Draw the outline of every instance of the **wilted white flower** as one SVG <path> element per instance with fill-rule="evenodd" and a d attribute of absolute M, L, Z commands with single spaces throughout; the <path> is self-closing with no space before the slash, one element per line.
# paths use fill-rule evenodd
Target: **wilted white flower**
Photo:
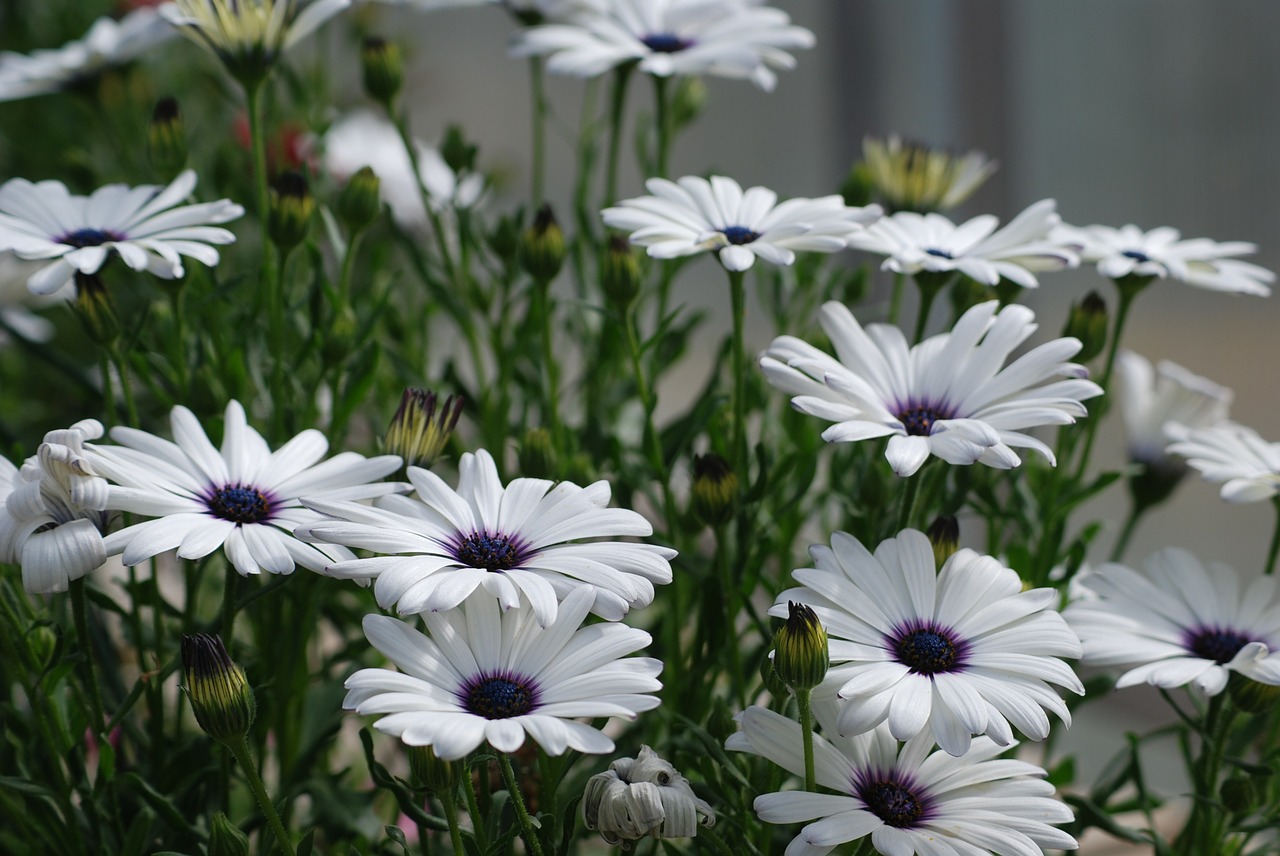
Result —
<path fill-rule="evenodd" d="M 650 836 L 657 838 L 696 838 L 698 827 L 715 825 L 715 813 L 709 804 L 697 797 L 687 779 L 645 744 L 635 758 L 622 758 L 611 763 L 607 771 L 592 776 L 585 789 L 582 805 L 584 823 L 589 829 L 598 830 L 607 843 L 616 845 Z"/>

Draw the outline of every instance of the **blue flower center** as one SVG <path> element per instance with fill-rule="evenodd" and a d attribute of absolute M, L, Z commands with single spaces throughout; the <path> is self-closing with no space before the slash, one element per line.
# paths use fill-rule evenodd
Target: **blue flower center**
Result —
<path fill-rule="evenodd" d="M 650 50 L 659 53 L 676 53 L 687 49 L 694 44 L 693 40 L 683 38 L 673 33 L 655 33 L 644 36 L 641 40 Z"/>
<path fill-rule="evenodd" d="M 722 232 L 728 242 L 733 245 L 741 245 L 751 243 L 760 238 L 760 234 L 746 227 L 740 226 L 728 226 L 723 229 Z"/>
<path fill-rule="evenodd" d="M 501 534 L 493 534 L 486 531 L 475 533 L 460 540 L 455 552 L 456 559 L 468 567 L 485 569 L 491 571 L 505 571 L 517 566 L 523 558 L 523 552 L 516 540 Z"/>
<path fill-rule="evenodd" d="M 1225 664 L 1231 661 L 1245 645 L 1254 640 L 1247 636 L 1230 630 L 1210 628 L 1200 631 L 1191 637 L 1186 647 L 1198 656 L 1219 664 Z"/>
<path fill-rule="evenodd" d="M 869 810 L 883 821 L 886 825 L 896 828 L 914 828 L 925 815 L 928 805 L 927 798 L 919 795 L 902 783 L 893 779 L 878 776 L 857 786 L 857 793 Z"/>
<path fill-rule="evenodd" d="M 489 719 L 504 719 L 522 715 L 531 711 L 535 705 L 535 691 L 526 683 L 506 677 L 495 676 L 480 678 L 463 687 L 462 701 L 469 713 Z"/>
<path fill-rule="evenodd" d="M 929 436 L 933 425 L 936 421 L 953 418 L 953 414 L 948 409 L 925 406 L 907 407 L 896 415 L 902 423 L 908 435 L 921 436 Z"/>
<path fill-rule="evenodd" d="M 121 240 L 123 236 L 111 231 L 88 228 L 84 228 L 67 233 L 58 239 L 59 243 L 72 246 L 78 249 L 87 247 L 98 246 L 108 242 Z"/>
<path fill-rule="evenodd" d="M 217 517 L 240 524 L 260 523 L 271 518 L 271 503 L 263 493 L 253 486 L 238 484 L 227 485 L 218 489 L 206 500 L 209 510 Z"/>
<path fill-rule="evenodd" d="M 963 643 L 956 640 L 950 632 L 933 626 L 915 627 L 901 634 L 891 643 L 900 663 L 908 666 L 913 673 L 927 675 L 955 670 L 962 662 L 966 647 Z"/>
<path fill-rule="evenodd" d="M 934 248 L 929 248 L 924 251 L 927 254 L 937 257 L 950 260 L 955 257 L 948 251 Z"/>
<path fill-rule="evenodd" d="M 1147 262 L 1151 260 L 1149 256 L 1141 251 L 1131 250 L 1126 250 L 1121 253 L 1121 255 L 1141 263 Z"/>

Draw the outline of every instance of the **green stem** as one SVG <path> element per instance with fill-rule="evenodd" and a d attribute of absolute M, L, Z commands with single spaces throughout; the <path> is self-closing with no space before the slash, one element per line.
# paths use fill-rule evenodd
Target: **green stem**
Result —
<path fill-rule="evenodd" d="M 1122 558 L 1135 531 L 1147 507 L 1133 503 L 1121 533 L 1114 546 L 1110 558 L 1110 562 L 1118 562 Z M 1276 534 L 1280 534 L 1279 527 Z"/>
<path fill-rule="evenodd" d="M 920 304 L 913 335 L 912 342 L 917 344 L 921 341 L 926 329 L 932 306 L 937 296 L 942 289 L 932 284 L 927 285 L 917 277 L 920 294 Z"/>
<path fill-rule="evenodd" d="M 542 205 L 544 196 L 546 117 L 547 110 L 542 60 L 540 56 L 530 57 L 530 71 L 532 126 L 532 166 L 531 185 L 532 209 L 536 211 Z"/>
<path fill-rule="evenodd" d="M 657 177 L 664 178 L 668 177 L 668 165 L 671 143 L 671 119 L 668 98 L 668 78 L 659 76 L 653 76 L 654 85 L 656 112 L 657 140 L 657 152 L 655 173 Z"/>
<path fill-rule="evenodd" d="M 550 280 L 535 282 L 534 289 L 537 296 L 541 327 L 542 359 L 546 382 L 546 414 L 553 447 L 558 456 L 563 450 L 558 401 L 559 375 L 554 349 L 554 333 L 552 303 L 550 293 Z"/>
<path fill-rule="evenodd" d="M 633 66 L 629 62 L 615 69 L 611 94 L 610 123 L 610 135 L 608 147 L 605 190 L 604 203 L 611 206 L 617 201 L 616 192 L 620 150 L 625 112 L 626 93 Z"/>
<path fill-rule="evenodd" d="M 111 378 L 111 361 L 108 351 L 100 351 L 99 364 L 101 379 L 101 393 L 105 425 L 108 431 L 118 422 L 118 416 Z"/>
<path fill-rule="evenodd" d="M 0 318 L 0 330 L 30 354 L 44 361 L 59 371 L 84 392 L 96 397 L 101 393 L 85 375 L 84 367 L 65 356 L 61 351 L 28 338 L 2 318 Z"/>
<path fill-rule="evenodd" d="M 645 415 L 644 438 L 649 464 L 663 491 L 663 512 L 668 525 L 668 537 L 675 538 L 675 501 L 671 492 L 669 471 L 654 418 L 656 399 L 650 386 L 644 369 L 634 306 L 627 310 L 624 320 L 630 357 L 637 390 Z"/>
<path fill-rule="evenodd" d="M 912 476 L 906 477 L 901 496 L 899 515 L 895 534 L 909 528 L 912 515 L 922 480 L 922 473 L 918 472 Z"/>
<path fill-rule="evenodd" d="M 467 805 L 467 810 L 472 822 L 472 826 L 482 852 L 488 852 L 488 837 L 484 829 L 483 816 L 480 810 L 476 794 L 473 778 L 469 769 L 463 777 L 465 780 L 464 795 Z M 481 767 L 480 775 L 488 776 L 487 763 Z"/>
<path fill-rule="evenodd" d="M 363 235 L 363 230 L 356 230 L 351 236 L 343 259 L 339 282 L 339 293 L 338 308 L 343 309 L 349 305 L 350 297 L 351 280 L 359 243 Z"/>
<path fill-rule="evenodd" d="M 459 823 L 456 796 L 453 786 L 443 789 L 440 795 L 449 829 L 450 837 L 454 856 L 464 856 L 463 840 Z M 425 838 L 422 840 L 425 846 Z"/>
<path fill-rule="evenodd" d="M 726 635 L 723 639 L 710 639 L 710 649 L 714 651 L 728 640 L 735 640 L 737 636 L 734 625 L 736 615 L 738 615 L 741 586 L 739 581 L 733 578 L 730 563 L 730 543 L 724 523 L 713 527 L 715 542 L 714 561 L 722 592 L 723 626 Z M 745 673 L 742 663 L 740 646 L 736 644 L 727 644 L 731 660 L 729 675 L 732 701 L 738 705 L 741 701 L 742 695 L 741 688 Z"/>
<path fill-rule="evenodd" d="M 283 304 L 276 277 L 275 248 L 270 236 L 269 221 L 270 209 L 265 134 L 262 97 L 263 86 L 260 82 L 245 88 L 249 121 L 259 224 L 262 258 L 260 287 L 270 301 L 268 309 L 270 330 L 273 342 L 280 342 L 279 333 L 283 326 Z"/>
<path fill-rule="evenodd" d="M 72 598 L 74 622 L 81 651 L 84 661 L 84 676 L 89 688 L 89 698 L 92 717 L 91 729 L 95 735 L 99 734 L 105 720 L 101 690 L 97 676 L 91 641 L 88 633 L 85 591 L 86 579 L 82 577 L 72 581 L 69 586 Z"/>
<path fill-rule="evenodd" d="M 900 314 L 903 295 L 905 291 L 905 275 L 901 272 L 895 272 L 893 276 L 893 281 L 887 320 L 890 325 L 896 325 Z"/>
<path fill-rule="evenodd" d="M 1193 769 L 1194 804 L 1191 816 L 1177 841 L 1178 851 L 1186 856 L 1222 853 L 1224 815 L 1218 802 L 1218 783 L 1222 769 L 1228 734 L 1237 710 L 1232 707 L 1227 692 L 1222 692 L 1211 699 L 1202 729 L 1202 747 Z"/>
<path fill-rule="evenodd" d="M 257 769 L 244 736 L 239 736 L 225 743 L 243 771 L 247 782 L 282 851 L 289 856 L 295 856 L 295 850 L 292 841 L 287 833 L 258 773 Z"/>
<path fill-rule="evenodd" d="M 748 451 L 746 437 L 746 407 L 745 394 L 746 372 L 745 329 L 745 271 L 728 271 L 730 285 L 733 322 L 731 363 L 732 379 L 732 435 L 731 456 L 737 477 L 745 484 L 747 479 Z"/>
<path fill-rule="evenodd" d="M 1277 513 L 1277 519 L 1269 547 L 1265 568 L 1265 574 L 1270 575 L 1274 572 L 1278 553 L 1280 553 L 1280 497 L 1277 497 L 1272 500 Z"/>
<path fill-rule="evenodd" d="M 133 392 L 129 366 L 119 348 L 113 345 L 110 351 L 111 362 L 116 366 L 120 381 L 120 386 L 124 402 L 126 418 L 130 426 L 137 427 L 139 422 L 136 404 Z"/>
<path fill-rule="evenodd" d="M 232 636 L 234 619 L 236 612 L 236 590 L 239 579 L 238 571 L 230 563 L 226 570 L 221 616 L 221 622 L 219 630 L 220 635 L 229 641 Z"/>
<path fill-rule="evenodd" d="M 1115 323 L 1102 374 L 1098 382 L 1104 391 L 1104 396 L 1090 405 L 1091 411 L 1085 433 L 1085 442 L 1075 472 L 1076 481 L 1083 476 L 1087 465 L 1100 422 L 1111 404 L 1112 396 L 1110 381 L 1127 317 L 1133 301 L 1150 278 L 1146 278 L 1144 282 L 1127 284 L 1117 281 L 1119 296 Z"/>
<path fill-rule="evenodd" d="M 542 856 L 541 845 L 517 783 L 509 756 L 505 753 L 498 752 L 497 758 L 502 777 L 518 819 L 520 823 L 527 849 L 532 856 Z"/>
<path fill-rule="evenodd" d="M 816 785 L 813 742 L 813 716 L 811 702 L 811 689 L 807 688 L 796 690 L 795 694 L 799 710 L 803 749 L 806 791 L 813 792 L 817 790 Z"/>

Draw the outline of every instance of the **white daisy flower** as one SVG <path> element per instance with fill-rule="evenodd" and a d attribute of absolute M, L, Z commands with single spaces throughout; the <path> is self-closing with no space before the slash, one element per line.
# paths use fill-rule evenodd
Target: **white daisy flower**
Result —
<path fill-rule="evenodd" d="M 18 335 L 31 341 L 46 342 L 54 336 L 55 327 L 48 319 L 32 312 L 30 308 L 39 308 L 63 299 L 70 300 L 75 298 L 73 287 L 47 296 L 33 296 L 27 287 L 27 281 L 40 268 L 39 264 L 19 259 L 12 253 L 0 253 L 0 318 L 6 328 L 11 329 Z M 7 344 L 11 338 L 5 330 L 0 329 L 0 345 Z"/>
<path fill-rule="evenodd" d="M 409 158 L 397 130 L 388 120 L 369 111 L 355 111 L 341 118 L 330 127 L 323 140 L 325 170 L 336 178 L 344 180 L 364 166 L 369 166 L 379 177 L 382 200 L 390 206 L 393 218 L 404 228 L 424 229 L 428 219 Z M 470 209 L 480 204 L 485 194 L 486 180 L 483 174 L 471 172 L 454 173 L 437 149 L 415 140 L 421 181 L 436 212 L 444 215 L 453 209 Z"/>
<path fill-rule="evenodd" d="M 105 17 L 96 20 L 84 37 L 56 49 L 37 49 L 27 55 L 10 52 L 0 53 L 0 102 L 57 92 L 106 68 L 125 64 L 174 37 L 177 31 L 153 8 L 145 7 L 134 10 L 119 20 Z"/>
<path fill-rule="evenodd" d="M 521 592 L 527 597 L 538 620 L 545 625 L 556 619 L 557 602 L 585 584 L 594 586 L 593 612 L 610 621 L 621 619 L 629 609 L 646 607 L 654 598 L 654 584 L 669 584 L 674 550 L 653 545 L 615 541 L 581 541 L 585 539 L 652 535 L 652 527 L 642 515 L 630 510 L 608 507 L 611 490 L 604 480 L 584 488 L 568 482 L 518 477 L 504 488 L 492 457 L 484 450 L 462 455 L 456 492 L 431 471 L 410 466 L 406 471 L 417 496 L 385 496 L 371 508 L 348 502 L 307 499 L 307 506 L 332 518 L 299 529 L 300 538 L 368 550 L 384 555 L 330 564 L 325 573 L 344 578 L 375 581 L 376 600 L 384 609 L 396 604 L 400 614 L 452 610 L 480 586 L 499 600 L 505 610 L 519 605 Z"/>
<path fill-rule="evenodd" d="M 610 0 L 366 0 L 366 2 L 378 2 L 389 5 L 405 6 L 424 11 L 433 11 L 452 8 L 501 5 L 521 21 L 539 23 L 564 21 L 574 13 L 586 10 L 601 11 L 606 9 Z"/>
<path fill-rule="evenodd" d="M 407 623 L 386 616 L 368 615 L 363 622 L 368 641 L 402 670 L 362 669 L 347 679 L 344 707 L 363 715 L 386 714 L 373 725 L 412 746 L 431 746 L 442 760 L 460 759 L 485 742 L 500 752 L 515 752 L 529 736 L 549 755 L 562 755 L 568 748 L 593 755 L 613 751 L 614 742 L 592 726 L 576 721 L 584 717 L 616 717 L 630 720 L 660 703 L 651 693 L 660 689 L 660 660 L 624 657 L 649 645 L 649 633 L 611 622 L 580 627 L 595 599 L 590 585 L 570 592 L 553 622 L 543 627 L 526 608 L 500 612 L 497 600 L 482 593 L 468 599 L 459 609 L 420 616 L 430 632 L 428 637 Z"/>
<path fill-rule="evenodd" d="M 1129 276 L 1175 279 L 1209 290 L 1264 296 L 1270 295 L 1269 284 L 1275 281 L 1275 274 L 1268 269 L 1232 257 L 1256 253 L 1256 244 L 1240 241 L 1220 243 L 1209 239 L 1181 240 L 1179 230 L 1163 226 L 1147 232 L 1130 223 L 1118 229 L 1101 225 L 1082 227 L 1061 226 L 1054 234 L 1061 239 L 1083 244 L 1082 260 L 1096 264 L 1100 275 L 1114 280 Z"/>
<path fill-rule="evenodd" d="M 192 194 L 197 180 L 194 171 L 185 170 L 167 187 L 146 185 L 131 187 L 121 184 L 104 185 L 88 197 L 71 194 L 63 183 L 51 180 L 33 183 L 17 177 L 0 185 L 0 250 L 9 250 L 22 259 L 47 262 L 27 283 L 33 293 L 49 295 L 71 282 L 74 273 L 96 274 L 111 256 L 116 255 L 133 270 L 146 270 L 166 280 L 184 275 L 182 256 L 188 256 L 210 266 L 218 264 L 220 254 L 212 245 L 231 244 L 236 238 L 231 232 L 214 226 L 236 219 L 245 212 L 241 206 L 225 199 L 216 202 L 178 205 Z"/>
<path fill-rule="evenodd" d="M 870 836 L 876 851 L 887 856 L 976 856 L 982 853 L 1031 854 L 1049 850 L 1077 849 L 1076 839 L 1051 825 L 1072 822 L 1071 809 L 1054 798 L 1054 787 L 1044 780 L 1045 771 L 1028 763 L 1000 756 L 1005 748 L 981 737 L 962 758 L 931 751 L 932 743 L 923 735 L 900 746 L 884 726 L 854 737 L 813 736 L 816 782 L 835 793 L 792 791 L 757 796 L 753 806 L 762 821 L 779 824 L 806 823 L 786 849 L 785 856 L 824 856 L 840 845 Z M 728 738 L 725 748 L 761 756 L 798 776 L 804 776 L 800 725 L 774 712 L 754 706 L 737 715 L 741 730 Z"/>
<path fill-rule="evenodd" d="M 789 16 L 781 10 L 742 0 L 613 0 L 605 9 L 581 11 L 566 23 L 527 28 L 516 35 L 511 52 L 514 56 L 548 55 L 547 68 L 553 72 L 585 77 L 597 76 L 627 62 L 637 62 L 642 71 L 660 77 L 707 74 L 736 79 L 748 79 L 767 92 L 776 86 L 775 69 L 794 69 L 795 60 L 788 51 L 812 47 L 815 40 L 811 31 L 791 24 Z"/>
<path fill-rule="evenodd" d="M 1025 288 L 1039 286 L 1034 273 L 1076 266 L 1079 262 L 1078 245 L 1069 240 L 1052 238 L 1051 232 L 1060 222 L 1055 200 L 1045 199 L 1030 206 L 997 232 L 998 219 L 991 215 L 980 215 L 958 226 L 941 214 L 901 211 L 883 218 L 849 239 L 849 247 L 885 256 L 882 269 L 913 275 L 923 272 L 958 272 L 985 285 L 996 285 L 1003 278 Z"/>
<path fill-rule="evenodd" d="M 1205 481 L 1222 484 L 1221 496 L 1225 501 L 1235 503 L 1253 502 L 1271 498 L 1280 493 L 1280 443 L 1267 442 L 1253 429 L 1232 422 L 1195 430 L 1181 430 L 1174 426 L 1170 432 L 1171 443 L 1165 448 L 1168 453 L 1185 457 L 1189 466 L 1201 473 Z"/>
<path fill-rule="evenodd" d="M 81 578 L 104 563 L 108 555 L 103 538 L 114 516 L 106 511 L 107 481 L 95 474 L 84 444 L 103 435 L 103 425 L 89 418 L 64 429 L 48 432 L 37 452 L 18 469 L 0 457 L 0 562 L 21 564 L 24 588 L 31 593 L 66 592 L 71 581 Z"/>
<path fill-rule="evenodd" d="M 174 443 L 133 428 L 116 427 L 110 435 L 120 446 L 93 445 L 90 460 L 95 470 L 112 482 L 106 507 L 156 519 L 140 522 L 107 536 L 108 554 L 121 553 L 124 564 L 132 566 L 171 549 L 184 559 L 200 559 L 221 548 L 239 574 L 292 573 L 296 564 L 321 572 L 328 563 L 353 558 L 353 553 L 340 547 L 307 544 L 292 536 L 295 527 L 321 519 L 319 515 L 301 506 L 299 496 L 327 496 L 350 500 L 366 500 L 405 487 L 397 483 L 371 482 L 395 471 L 401 463 L 397 456 L 366 457 L 347 451 L 320 463 L 329 445 L 320 431 L 305 430 L 273 453 L 259 433 L 247 424 L 243 407 L 234 399 L 226 407 L 221 449 L 215 448 L 191 411 L 178 405 L 170 414 Z"/>
<path fill-rule="evenodd" d="M 613 228 L 631 232 L 630 242 L 647 247 L 649 256 L 662 259 L 686 256 L 708 251 L 715 252 L 726 269 L 739 272 L 751 268 L 757 257 L 776 265 L 791 265 L 796 251 L 837 252 L 848 246 L 850 236 L 878 218 L 882 210 L 876 205 L 859 208 L 846 206 L 838 194 L 815 199 L 795 198 L 778 204 L 775 192 L 763 187 L 752 187 L 744 192 L 735 180 L 715 175 L 710 180 L 688 175 L 675 182 L 651 177 L 645 184 L 652 195 L 625 200 L 602 212 L 604 223 Z"/>
<path fill-rule="evenodd" d="M 1002 368 L 1007 357 L 1035 331 L 1034 314 L 1024 306 L 1010 305 L 998 310 L 994 301 L 972 307 L 959 319 L 951 332 L 932 336 L 911 348 L 896 326 L 873 324 L 864 329 L 845 306 L 829 301 L 821 310 L 820 323 L 835 348 L 839 361 L 796 337 L 779 336 L 759 360 L 771 385 L 794 396 L 791 404 L 798 410 L 836 423 L 821 435 L 829 442 L 849 442 L 889 436 L 886 458 L 898 476 L 912 476 L 931 454 L 958 466 L 978 462 L 1004 470 L 1022 463 L 1013 448 L 1031 448 L 1054 464 L 1053 452 L 1042 442 L 1023 432 L 1036 426 L 1069 424 L 1087 413 L 1080 401 L 1103 394 L 1101 388 L 1087 379 L 1087 369 L 1065 361 L 1080 350 L 1080 341 L 1066 337 L 1042 344 Z"/>
<path fill-rule="evenodd" d="M 962 155 L 916 142 L 905 142 L 895 133 L 884 140 L 869 136 L 863 139 L 864 160 L 876 193 L 893 211 L 914 211 L 922 214 L 954 208 L 969 198 L 997 168 L 996 162 L 990 160 L 980 151 L 974 150 Z"/>
<path fill-rule="evenodd" d="M 829 633 L 831 666 L 819 692 L 845 699 L 837 723 L 842 734 L 862 733 L 887 720 L 892 736 L 905 741 L 925 731 L 948 753 L 959 756 L 969 750 L 971 735 L 985 734 L 1001 746 L 1012 743 L 1011 723 L 1030 739 L 1041 740 L 1049 734 L 1048 709 L 1070 726 L 1070 713 L 1050 683 L 1083 694 L 1083 686 L 1062 657 L 1080 657 L 1080 643 L 1056 611 L 1057 592 L 1047 587 L 1023 592 L 1019 576 L 996 560 L 966 548 L 954 553 L 938 571 L 932 546 L 922 531 L 907 530 L 881 543 L 873 556 L 856 538 L 837 532 L 830 547 L 816 544 L 809 551 L 817 567 L 792 571 L 801 587 L 783 592 L 769 614 L 785 617 L 788 601 L 810 604 Z"/>
<path fill-rule="evenodd" d="M 1119 402 L 1124 423 L 1129 460 L 1143 464 L 1152 471 L 1177 479 L 1185 470 L 1185 464 L 1166 453 L 1170 429 L 1184 435 L 1185 431 L 1211 427 L 1226 421 L 1233 394 L 1231 390 L 1197 375 L 1167 360 L 1160 362 L 1156 368 L 1142 356 L 1131 351 L 1120 351 L 1116 366 L 1122 392 Z"/>
<path fill-rule="evenodd" d="M 1207 695 L 1217 695 L 1227 686 L 1230 671 L 1260 683 L 1280 686 L 1280 603 L 1275 576 L 1259 576 L 1243 585 L 1235 570 L 1218 562 L 1206 567 L 1189 552 L 1169 547 L 1149 557 L 1142 572 L 1119 564 L 1105 564 L 1079 581 L 1098 596 L 1070 604 L 1064 612 L 1067 621 L 1083 642 L 1085 665 L 1128 667 L 1115 684 L 1120 688 L 1146 683 L 1167 688 L 1190 684 Z"/>

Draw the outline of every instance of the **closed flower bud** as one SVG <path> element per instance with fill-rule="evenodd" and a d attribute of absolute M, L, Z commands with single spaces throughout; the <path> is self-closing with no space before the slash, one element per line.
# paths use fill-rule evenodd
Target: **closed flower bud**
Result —
<path fill-rule="evenodd" d="M 159 177 L 165 181 L 170 181 L 180 173 L 186 165 L 188 154 L 184 124 L 177 101 L 172 97 L 164 97 L 156 104 L 148 130 L 148 152 L 151 165 Z"/>
<path fill-rule="evenodd" d="M 374 100 L 388 107 L 393 104 L 403 84 L 404 71 L 402 54 L 398 45 L 376 37 L 369 37 L 364 40 L 361 52 L 361 58 L 364 88 L 367 95 Z"/>
<path fill-rule="evenodd" d="M 692 122 L 701 114 L 707 99 L 707 87 L 701 77 L 689 75 L 680 77 L 675 93 L 672 109 L 672 120 L 676 130 L 683 128 Z"/>
<path fill-rule="evenodd" d="M 957 519 L 950 515 L 937 517 L 928 528 L 926 533 L 933 548 L 936 566 L 939 570 L 943 565 L 959 548 L 959 528 Z"/>
<path fill-rule="evenodd" d="M 278 175 L 271 190 L 268 219 L 268 226 L 271 239 L 281 251 L 291 250 L 304 240 L 309 230 L 310 220 L 315 208 L 315 201 L 309 190 L 306 179 L 299 173 L 288 171 Z"/>
<path fill-rule="evenodd" d="M 388 453 L 399 455 L 407 466 L 430 467 L 440 457 L 459 419 L 463 403 L 462 396 L 451 396 L 440 405 L 436 392 L 407 387 L 385 436 L 384 447 Z"/>
<path fill-rule="evenodd" d="M 813 609 L 805 604 L 788 601 L 789 617 L 775 635 L 774 668 L 779 678 L 793 691 L 811 689 L 822 682 L 829 668 L 829 648 L 827 634 Z"/>
<path fill-rule="evenodd" d="M 524 270 L 538 282 L 546 283 L 553 279 L 559 271 L 565 258 L 565 245 L 564 236 L 549 204 L 544 204 L 538 211 L 532 225 L 524 234 L 521 247 L 521 258 Z"/>
<path fill-rule="evenodd" d="M 181 648 L 184 678 L 184 688 L 198 723 L 204 731 L 216 740 L 226 742 L 245 736 L 254 721 L 256 710 L 256 702 L 243 670 L 232 661 L 220 637 L 208 634 L 183 635 Z"/>
<path fill-rule="evenodd" d="M 840 193 L 846 205 L 853 207 L 864 207 L 875 201 L 874 186 L 869 169 L 865 163 L 860 161 L 854 164 L 840 188 Z"/>
<path fill-rule="evenodd" d="M 76 272 L 74 278 L 76 293 L 74 308 L 90 339 L 99 345 L 108 346 L 115 342 L 119 336 L 121 327 L 114 303 L 107 288 L 98 274 L 87 274 Z"/>
<path fill-rule="evenodd" d="M 410 767 L 417 780 L 426 789 L 433 792 L 444 791 L 453 787 L 459 780 L 459 768 L 462 762 L 441 760 L 430 746 L 409 746 L 408 750 Z"/>
<path fill-rule="evenodd" d="M 693 479 L 691 490 L 693 515 L 706 526 L 722 525 L 730 519 L 735 508 L 739 486 L 738 479 L 727 460 L 716 454 L 710 453 L 706 455 L 695 456 Z"/>
<path fill-rule="evenodd" d="M 1251 778 L 1240 773 L 1232 776 L 1222 783 L 1219 794 L 1222 803 L 1231 813 L 1239 815 L 1247 814 L 1257 806 L 1258 800 L 1257 788 Z"/>
<path fill-rule="evenodd" d="M 502 215 L 489 238 L 489 245 L 495 255 L 507 265 L 515 265 L 520 248 L 520 235 L 518 227 L 514 219 L 506 215 Z"/>
<path fill-rule="evenodd" d="M 338 197 L 336 209 L 339 218 L 350 233 L 356 233 L 368 226 L 375 220 L 381 211 L 381 182 L 377 174 L 368 166 L 364 166 L 352 175 Z"/>
<path fill-rule="evenodd" d="M 622 235 L 614 235 L 609 238 L 608 244 L 601 262 L 601 281 L 605 294 L 613 305 L 624 312 L 632 304 L 639 292 L 641 279 L 639 261 L 627 238 Z"/>
<path fill-rule="evenodd" d="M 518 453 L 518 461 L 522 476 L 533 478 L 553 478 L 556 471 L 556 456 L 550 432 L 546 428 L 536 427 L 527 430 L 520 443 Z"/>
<path fill-rule="evenodd" d="M 210 824 L 210 831 L 209 842 L 207 850 L 208 856 L 248 856 L 250 851 L 248 837 L 220 811 L 214 814 Z"/>
<path fill-rule="evenodd" d="M 457 174 L 474 172 L 479 148 L 475 145 L 468 143 L 459 125 L 449 125 L 446 130 L 440 146 L 440 153 L 446 164 Z"/>
<path fill-rule="evenodd" d="M 1253 714 L 1264 714 L 1273 710 L 1280 701 L 1280 686 L 1261 683 L 1232 672 L 1228 686 L 1231 699 L 1240 710 Z"/>
<path fill-rule="evenodd" d="M 1082 344 L 1082 348 L 1074 359 L 1081 364 L 1090 361 L 1100 353 L 1106 344 L 1108 327 L 1108 317 L 1105 303 L 1097 291 L 1091 291 L 1082 301 L 1072 306 L 1063 332 L 1064 336 L 1077 338 Z"/>

